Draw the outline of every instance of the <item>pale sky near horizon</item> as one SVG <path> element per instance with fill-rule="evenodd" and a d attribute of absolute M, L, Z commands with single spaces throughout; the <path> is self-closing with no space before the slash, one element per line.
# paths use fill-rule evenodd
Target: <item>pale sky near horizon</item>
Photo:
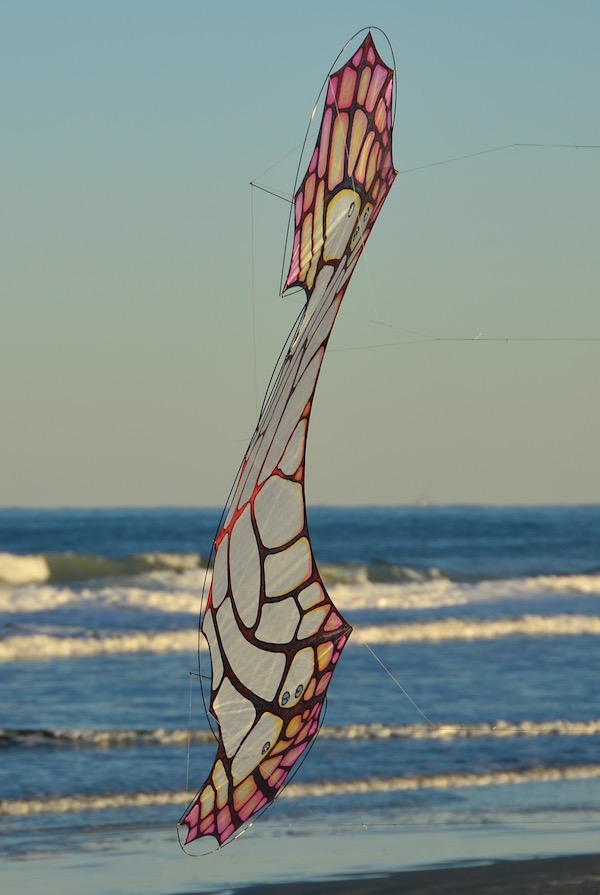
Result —
<path fill-rule="evenodd" d="M 191 505 L 223 505 L 256 421 L 257 405 L 300 304 L 278 298 L 287 215 L 287 203 L 249 187 L 251 179 L 291 195 L 300 144 L 323 80 L 345 41 L 365 25 L 382 27 L 395 50 L 398 91 L 394 157 L 400 172 L 349 288 L 317 389 L 308 446 L 306 491 L 311 504 L 500 503 L 600 503 L 600 259 L 599 244 L 600 152 L 600 137 L 600 4 L 592 0 L 507 0 L 503 3 L 436 0 L 228 3 L 5 0 L 0 9 L 1 182 L 0 506 Z M 383 57 L 389 52 L 384 39 L 374 34 Z"/>

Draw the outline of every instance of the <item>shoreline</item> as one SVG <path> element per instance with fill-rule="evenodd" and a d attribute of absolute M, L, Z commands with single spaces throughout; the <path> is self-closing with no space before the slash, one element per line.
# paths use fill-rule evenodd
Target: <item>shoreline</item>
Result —
<path fill-rule="evenodd" d="M 91 895 L 249 895 L 473 895 L 600 895 L 600 825 L 595 824 L 542 825 L 525 829 L 499 825 L 484 828 L 435 826 L 409 831 L 308 832 L 279 825 L 255 830 L 255 835 L 242 837 L 233 845 L 196 859 L 184 854 L 174 840 L 174 829 L 161 825 L 141 830 L 134 827 L 133 836 L 121 825 L 105 830 L 83 828 L 59 838 L 57 830 L 48 830 L 48 838 L 32 836 L 32 850 L 18 848 L 11 855 L 8 841 L 1 859 L 2 891 L 24 891 L 41 895 L 74 895 L 83 891 Z"/>
<path fill-rule="evenodd" d="M 395 895 L 400 892 L 404 895 L 490 895 L 544 895 L 551 891 L 553 895 L 600 895 L 600 854 L 593 854 L 494 861 L 487 863 L 386 872 L 318 880 L 252 885 L 235 889 L 235 895 Z"/>

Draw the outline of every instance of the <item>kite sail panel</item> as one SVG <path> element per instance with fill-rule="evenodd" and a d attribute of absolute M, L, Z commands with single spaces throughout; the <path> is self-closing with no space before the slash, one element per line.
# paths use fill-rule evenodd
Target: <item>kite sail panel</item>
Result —
<path fill-rule="evenodd" d="M 322 120 L 316 145 L 305 176 L 295 197 L 295 227 L 292 258 L 285 286 L 303 285 L 309 296 L 315 286 L 318 275 L 325 265 L 338 266 L 342 258 L 356 262 L 372 226 L 396 175 L 392 158 L 392 116 L 393 71 L 381 61 L 370 32 L 350 61 L 329 78 Z"/>
<path fill-rule="evenodd" d="M 392 161 L 393 72 L 380 58 L 370 32 L 348 62 L 329 77 L 322 120 L 311 162 L 294 198 L 294 240 L 286 288 L 301 286 L 306 294 L 306 304 L 276 378 L 264 404 L 215 540 L 213 576 L 201 629 L 209 645 L 212 669 L 210 712 L 218 724 L 218 744 L 215 762 L 203 786 L 179 822 L 183 844 L 207 836 L 218 846 L 233 837 L 274 800 L 316 736 L 329 682 L 351 629 L 330 600 L 315 563 L 309 539 L 304 492 L 305 447 L 312 402 L 327 343 L 351 275 L 396 174 Z"/>

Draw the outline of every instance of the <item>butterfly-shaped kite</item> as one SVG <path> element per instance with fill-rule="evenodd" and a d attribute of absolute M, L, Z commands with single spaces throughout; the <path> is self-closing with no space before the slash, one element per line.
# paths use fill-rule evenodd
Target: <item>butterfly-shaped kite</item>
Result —
<path fill-rule="evenodd" d="M 179 822 L 184 845 L 204 836 L 221 846 L 275 799 L 318 731 L 327 688 L 351 629 L 330 600 L 315 564 L 309 539 L 304 494 L 304 466 L 307 432 L 312 402 L 327 343 L 351 275 L 396 174 L 392 160 L 393 72 L 380 58 L 370 32 L 348 62 L 329 77 L 319 135 L 307 171 L 294 198 L 294 235 L 291 263 L 284 287 L 302 286 L 307 297 L 304 310 L 263 408 L 215 540 L 213 577 L 201 628 L 210 648 L 212 671 L 210 710 L 219 727 L 217 756 L 207 779 Z"/>

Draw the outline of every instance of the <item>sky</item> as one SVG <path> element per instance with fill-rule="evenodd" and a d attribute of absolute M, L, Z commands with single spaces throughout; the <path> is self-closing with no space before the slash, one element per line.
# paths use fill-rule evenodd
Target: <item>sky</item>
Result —
<path fill-rule="evenodd" d="M 300 309 L 297 297 L 280 298 L 288 203 L 250 185 L 252 181 L 291 197 L 302 140 L 324 78 L 346 41 L 365 25 L 383 28 L 394 50 L 398 84 L 393 157 L 399 174 L 346 295 L 317 388 L 308 447 L 306 481 L 308 504 L 600 503 L 600 380 L 599 223 L 600 149 L 598 110 L 600 4 L 593 0 L 435 0 L 247 2 L 4 0 L 0 8 L 0 240 L 0 506 L 223 505 L 256 421 L 257 408 L 283 343 Z M 375 34 L 381 54 L 390 59 L 386 40 Z"/>

